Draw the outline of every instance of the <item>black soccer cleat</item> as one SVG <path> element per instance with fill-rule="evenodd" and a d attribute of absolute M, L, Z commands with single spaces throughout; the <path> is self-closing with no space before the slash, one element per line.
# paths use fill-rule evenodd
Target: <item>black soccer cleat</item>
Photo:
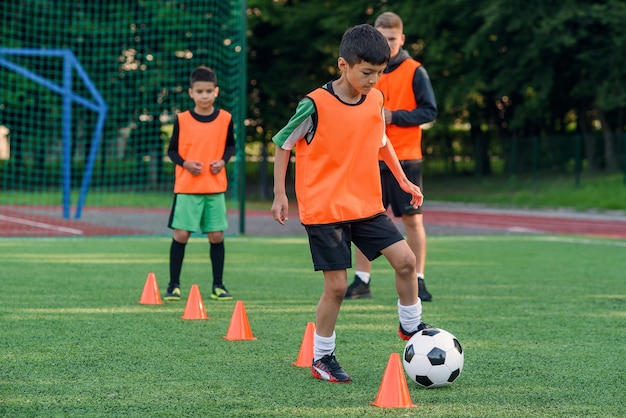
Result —
<path fill-rule="evenodd" d="M 371 298 L 372 296 L 369 283 L 364 282 L 355 274 L 354 280 L 348 287 L 344 299 L 352 299 L 367 298 Z"/>
<path fill-rule="evenodd" d="M 333 352 L 333 354 L 327 355 L 316 361 L 313 361 L 311 371 L 314 378 L 335 383 L 349 383 L 352 379 L 338 363 L 335 357 Z"/>
<path fill-rule="evenodd" d="M 426 288 L 425 282 L 423 278 L 418 278 L 418 295 L 421 300 L 421 301 L 426 302 L 432 301 L 432 295 L 428 291 Z"/>
<path fill-rule="evenodd" d="M 166 293 L 164 297 L 164 300 L 169 301 L 178 301 L 181 299 L 181 295 L 180 288 L 178 287 L 174 287 L 172 288 L 168 288 Z"/>
<path fill-rule="evenodd" d="M 406 341 L 410 340 L 413 335 L 422 330 L 432 328 L 430 325 L 426 324 L 422 321 L 418 326 L 416 330 L 412 332 L 408 332 L 404 330 L 401 324 L 399 324 L 398 330 L 398 334 L 401 339 Z"/>
<path fill-rule="evenodd" d="M 223 284 L 219 284 L 221 285 L 214 285 L 210 297 L 215 300 L 232 300 L 233 298 L 232 294 L 229 292 L 227 290 Z"/>

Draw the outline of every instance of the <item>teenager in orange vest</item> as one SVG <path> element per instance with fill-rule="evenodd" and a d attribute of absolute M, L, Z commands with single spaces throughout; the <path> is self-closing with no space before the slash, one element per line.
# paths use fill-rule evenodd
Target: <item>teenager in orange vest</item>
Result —
<path fill-rule="evenodd" d="M 314 270 L 323 272 L 324 288 L 316 309 L 316 330 L 314 334 L 314 356 L 311 370 L 313 377 L 335 383 L 346 383 L 352 380 L 335 358 L 335 325 L 347 287 L 347 268 L 351 267 L 351 243 L 355 244 L 370 261 L 383 254 L 396 272 L 396 287 L 398 294 L 399 336 L 406 341 L 419 330 L 430 327 L 422 322 L 415 267 L 415 257 L 402 235 L 387 215 L 383 206 L 378 157 L 382 157 L 404 191 L 408 194 L 407 203 L 415 207 L 421 205 L 423 197 L 419 188 L 407 179 L 384 130 L 383 95 L 374 87 L 389 59 L 389 47 L 384 37 L 372 25 L 359 25 L 345 31 L 340 45 L 338 63 L 341 77 L 311 92 L 298 104 L 295 115 L 272 139 L 276 146 L 274 173 L 274 199 L 272 211 L 275 220 L 282 225 L 287 221 L 288 209 L 285 181 L 292 148 L 296 150 L 296 193 L 301 222 L 307 231 Z"/>
<path fill-rule="evenodd" d="M 422 132 L 421 125 L 434 121 L 437 115 L 437 108 L 434 93 L 427 72 L 419 62 L 411 58 L 406 50 L 402 49 L 405 38 L 402 20 L 396 13 L 385 12 L 376 19 L 375 26 L 386 38 L 391 50 L 391 58 L 376 87 L 382 91 L 385 97 L 385 108 L 386 132 L 409 180 L 422 187 Z M 407 241 L 415 255 L 420 300 L 431 301 L 433 296 L 428 292 L 424 279 L 424 272 L 426 256 L 426 234 L 423 222 L 422 207 L 414 208 L 406 203 L 409 196 L 399 187 L 385 163 L 381 161 L 381 173 L 384 207 L 391 206 L 394 216 L 401 217 L 406 231 Z M 372 296 L 370 288 L 371 262 L 357 249 L 355 276 L 345 295 L 345 299 L 368 298 Z"/>
<path fill-rule="evenodd" d="M 211 298 L 218 300 L 231 300 L 232 296 L 223 284 L 223 274 L 225 254 L 224 243 L 224 232 L 228 227 L 225 197 L 227 186 L 226 165 L 235 150 L 232 116 L 229 112 L 213 106 L 219 92 L 216 74 L 207 67 L 200 66 L 191 73 L 188 93 L 195 105 L 193 109 L 179 113 L 176 119 L 167 155 L 176 165 L 175 192 L 168 225 L 173 231 L 173 238 L 170 249 L 170 279 L 164 300 L 180 300 L 180 276 L 185 253 L 185 248 L 191 234 L 199 229 L 208 236 L 213 278 Z"/>

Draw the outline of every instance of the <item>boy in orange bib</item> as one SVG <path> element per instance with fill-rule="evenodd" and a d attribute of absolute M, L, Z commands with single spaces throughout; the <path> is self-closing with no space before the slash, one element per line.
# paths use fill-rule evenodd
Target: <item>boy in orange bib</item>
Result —
<path fill-rule="evenodd" d="M 280 224 L 287 222 L 288 202 L 285 186 L 287 169 L 292 149 L 296 149 L 296 192 L 301 221 L 307 231 L 314 268 L 323 272 L 324 289 L 317 306 L 312 377 L 336 383 L 349 383 L 351 378 L 338 363 L 335 356 L 335 325 L 347 287 L 347 268 L 351 267 L 351 242 L 370 260 L 384 255 L 395 270 L 395 283 L 398 294 L 399 336 L 408 340 L 416 331 L 429 327 L 421 321 L 421 304 L 418 298 L 415 257 L 402 235 L 387 215 L 383 206 L 378 157 L 380 153 L 404 191 L 410 194 L 410 204 L 418 208 L 422 203 L 423 197 L 419 187 L 408 180 L 385 133 L 382 93 L 374 87 L 389 60 L 390 50 L 385 38 L 372 25 L 359 25 L 345 31 L 340 46 L 338 64 L 342 76 L 311 92 L 299 103 L 295 114 L 284 128 L 272 138 L 276 146 L 274 173 L 274 201 L 272 207 L 273 218 Z"/>
<path fill-rule="evenodd" d="M 225 255 L 224 240 L 224 232 L 228 227 L 225 194 L 227 187 L 226 165 L 235 151 L 232 115 L 228 112 L 213 105 L 219 93 L 216 74 L 208 67 L 200 66 L 191 73 L 188 94 L 194 102 L 194 108 L 177 114 L 167 156 L 176 164 L 176 175 L 173 200 L 168 225 L 173 231 L 173 237 L 170 249 L 170 279 L 164 299 L 171 301 L 181 300 L 180 277 L 185 253 L 185 249 L 191 234 L 199 229 L 207 235 L 210 245 L 210 256 L 213 276 L 211 298 L 217 300 L 233 300 L 232 296 L 223 283 L 223 275 Z"/>

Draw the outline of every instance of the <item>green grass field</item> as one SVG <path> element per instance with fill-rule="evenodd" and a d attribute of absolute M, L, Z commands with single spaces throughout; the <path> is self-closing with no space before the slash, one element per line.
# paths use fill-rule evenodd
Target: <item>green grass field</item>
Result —
<path fill-rule="evenodd" d="M 313 272 L 305 237 L 227 237 L 226 283 L 231 293 L 244 302 L 255 341 L 229 341 L 225 339 L 235 303 L 210 300 L 210 269 L 206 239 L 195 238 L 189 243 L 182 277 L 185 296 L 192 283 L 200 285 L 209 321 L 182 321 L 185 301 L 143 306 L 138 303 L 148 272 L 154 272 L 162 292 L 168 281 L 169 238 L 49 239 L 0 239 L 0 261 L 4 287 L 0 295 L 0 416 L 95 417 L 158 417 L 181 416 L 220 417 L 626 417 L 626 258 L 624 241 L 552 236 L 433 236 L 429 238 L 428 280 L 435 301 L 424 304 L 424 321 L 455 333 L 465 349 L 465 370 L 450 388 L 427 390 L 408 382 L 414 409 L 381 409 L 368 404 L 375 400 L 390 353 L 401 352 L 405 344 L 396 336 L 397 314 L 392 272 L 384 259 L 373 263 L 373 300 L 345 301 L 337 327 L 337 358 L 355 380 L 349 385 L 335 385 L 313 379 L 308 369 L 294 366 L 307 322 L 312 321 L 322 285 L 321 273 Z"/>
<path fill-rule="evenodd" d="M 626 211 L 626 183 L 624 174 L 617 174 L 599 175 L 587 174 L 583 176 L 577 186 L 573 176 L 553 176 L 540 178 L 535 181 L 529 176 L 515 178 L 507 177 L 487 177 L 479 181 L 475 178 L 457 177 L 430 179 L 424 180 L 426 198 L 432 200 L 450 201 L 468 203 L 477 203 L 507 207 L 526 208 L 566 208 L 583 211 L 591 210 L 598 211 L 610 211 L 617 210 Z"/>

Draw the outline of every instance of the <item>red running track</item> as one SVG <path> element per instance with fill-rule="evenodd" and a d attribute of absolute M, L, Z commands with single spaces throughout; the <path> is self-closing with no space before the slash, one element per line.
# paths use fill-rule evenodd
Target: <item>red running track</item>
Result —
<path fill-rule="evenodd" d="M 525 214 L 517 212 L 504 212 L 488 210 L 483 211 L 471 210 L 458 210 L 436 209 L 424 213 L 424 222 L 429 225 L 437 225 L 490 228 L 512 232 L 544 233 L 592 236 L 626 239 L 626 217 L 599 218 L 592 216 L 586 217 L 580 213 L 575 216 L 569 215 L 534 213 Z"/>
<path fill-rule="evenodd" d="M 484 229 L 506 233 L 533 233 L 575 235 L 622 239 L 626 239 L 626 216 L 608 216 L 593 214 L 558 212 L 513 211 L 489 209 L 453 209 L 434 207 L 424 212 L 424 221 L 427 226 L 437 226 Z M 162 226 L 168 215 L 168 211 L 137 208 L 91 208 L 100 216 L 100 220 L 67 220 L 59 217 L 60 208 L 50 208 L 50 214 L 42 213 L 39 207 L 37 213 L 15 206 L 0 206 L 0 237 L 35 237 L 82 236 L 147 235 L 154 234 L 155 226 Z M 253 228 L 249 227 L 255 222 L 274 224 L 270 210 L 247 210 L 245 215 L 248 235 Z M 297 233 L 303 232 L 298 220 L 297 209 L 291 207 L 289 221 L 293 226 L 298 225 Z M 285 233 L 293 234 L 294 230 L 285 229 Z M 283 227 L 277 226 L 271 230 L 279 230 Z"/>
<path fill-rule="evenodd" d="M 59 216 L 62 211 L 60 207 L 53 206 L 49 207 L 15 206 L 0 206 L 0 237 L 50 237 L 73 236 L 104 236 L 127 235 L 146 235 L 146 230 L 127 226 L 112 226 L 101 223 L 72 219 L 65 219 Z M 124 216 L 116 208 L 109 211 L 113 216 Z M 138 209 L 142 213 L 150 214 L 150 210 Z"/>

